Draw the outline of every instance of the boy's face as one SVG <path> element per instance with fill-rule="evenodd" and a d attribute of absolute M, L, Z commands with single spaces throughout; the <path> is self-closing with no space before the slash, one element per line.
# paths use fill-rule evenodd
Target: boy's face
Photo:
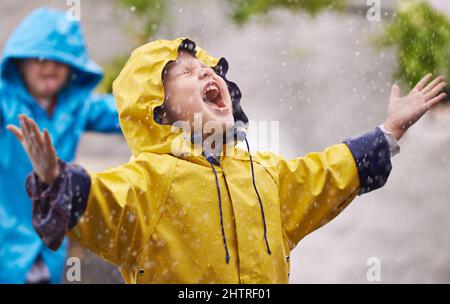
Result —
<path fill-rule="evenodd" d="M 168 64 L 165 69 L 164 74 L 164 85 L 166 97 L 161 116 L 164 123 L 173 123 L 177 121 L 184 121 L 189 122 L 191 129 L 194 127 L 194 114 L 201 113 L 202 127 L 207 123 L 211 126 L 220 127 L 223 132 L 232 127 L 234 123 L 231 98 L 225 81 L 211 68 L 188 52 L 180 52 L 176 61 Z M 210 133 L 203 130 L 203 134 Z M 220 131 L 215 128 L 215 132 Z"/>
<path fill-rule="evenodd" d="M 20 73 L 28 90 L 31 95 L 37 98 L 52 98 L 57 95 L 60 90 L 64 87 L 68 80 L 70 72 L 70 68 L 66 65 L 54 61 L 34 59 L 24 59 L 19 64 Z"/>

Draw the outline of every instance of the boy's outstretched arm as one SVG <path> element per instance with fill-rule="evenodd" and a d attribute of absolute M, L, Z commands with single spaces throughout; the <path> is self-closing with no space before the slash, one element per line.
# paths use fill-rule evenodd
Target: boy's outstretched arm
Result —
<path fill-rule="evenodd" d="M 22 144 L 33 165 L 33 172 L 27 179 L 27 191 L 33 202 L 33 212 L 32 216 L 33 226 L 45 244 L 53 250 L 58 249 L 67 233 L 72 238 L 110 262 L 117 265 L 124 263 L 135 257 L 148 236 L 149 229 L 156 225 L 158 210 L 165 194 L 164 182 L 168 178 L 163 174 L 171 174 L 174 164 L 160 159 L 149 159 L 145 156 L 135 158 L 125 165 L 99 173 L 89 173 L 80 166 L 66 163 L 58 159 L 47 130 L 41 133 L 33 120 L 22 114 L 19 118 L 20 129 L 9 124 L 8 128 Z M 149 164 L 161 162 L 165 163 L 157 170 Z"/>
<path fill-rule="evenodd" d="M 431 82 L 432 75 L 428 74 L 420 81 L 408 95 L 401 98 L 398 85 L 393 86 L 389 104 L 387 116 L 382 126 L 360 136 L 348 139 L 342 144 L 332 146 L 319 153 L 311 153 L 305 156 L 289 160 L 280 159 L 277 163 L 276 169 L 278 176 L 280 204 L 284 235 L 291 249 L 305 236 L 328 222 L 341 212 L 357 195 L 369 192 L 379 188 L 385 184 L 391 170 L 390 156 L 395 154 L 396 141 L 400 139 L 407 130 L 413 124 L 430 109 L 446 97 L 446 93 L 440 93 L 446 85 L 443 77 L 438 77 Z"/>
<path fill-rule="evenodd" d="M 27 180 L 27 191 L 32 198 L 33 202 L 33 225 L 45 244 L 52 249 L 55 250 L 59 248 L 64 238 L 65 233 L 76 224 L 86 208 L 83 202 L 87 201 L 90 185 L 90 181 L 86 172 L 80 167 L 66 165 L 63 161 L 59 161 L 47 129 L 41 133 L 36 123 L 25 115 L 19 115 L 20 128 L 13 125 L 6 126 L 16 137 L 21 143 L 31 162 L 33 169 L 33 173 Z M 60 186 L 63 179 L 70 180 L 70 185 L 79 189 L 77 195 L 70 195 L 67 192 L 67 198 L 66 202 L 60 203 L 56 195 L 59 191 L 45 191 L 46 189 L 52 190 L 53 186 Z M 45 198 L 41 200 L 40 193 L 44 193 Z"/>

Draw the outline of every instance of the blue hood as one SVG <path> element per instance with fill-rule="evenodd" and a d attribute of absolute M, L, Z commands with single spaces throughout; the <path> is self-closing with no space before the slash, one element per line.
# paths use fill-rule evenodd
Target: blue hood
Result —
<path fill-rule="evenodd" d="M 38 58 L 56 61 L 67 65 L 72 68 L 72 76 L 69 85 L 74 85 L 90 89 L 96 86 L 102 78 L 103 74 L 99 66 L 89 59 L 80 23 L 75 21 L 69 21 L 65 12 L 47 8 L 41 8 L 34 11 L 23 20 L 10 37 L 5 46 L 1 62 L 0 71 L 1 79 L 6 82 L 13 81 L 18 74 L 14 63 L 14 59 L 32 58 Z"/>

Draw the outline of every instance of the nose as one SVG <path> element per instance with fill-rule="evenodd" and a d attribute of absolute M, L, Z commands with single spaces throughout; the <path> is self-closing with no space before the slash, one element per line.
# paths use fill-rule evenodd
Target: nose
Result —
<path fill-rule="evenodd" d="M 199 72 L 199 77 L 202 79 L 206 77 L 211 77 L 212 75 L 212 70 L 210 68 L 202 67 Z"/>
<path fill-rule="evenodd" d="M 45 61 L 41 63 L 42 70 L 43 72 L 47 72 L 47 73 L 52 71 L 54 67 L 54 64 L 50 61 Z"/>
<path fill-rule="evenodd" d="M 53 72 L 58 66 L 59 65 L 55 62 L 47 60 L 42 62 L 42 68 L 44 72 Z"/>

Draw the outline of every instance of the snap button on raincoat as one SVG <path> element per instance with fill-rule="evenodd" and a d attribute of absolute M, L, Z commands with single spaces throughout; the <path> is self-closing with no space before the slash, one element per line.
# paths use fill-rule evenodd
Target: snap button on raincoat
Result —
<path fill-rule="evenodd" d="M 252 153 L 252 163 L 248 151 L 237 144 L 232 147 L 235 151 L 232 156 L 223 155 L 216 164 L 211 164 L 201 153 L 201 148 L 194 147 L 194 153 L 184 154 L 185 140 L 181 130 L 171 130 L 171 126 L 157 123 L 154 118 L 154 110 L 164 102 L 163 69 L 168 62 L 177 59 L 179 46 L 186 40 L 180 38 L 172 41 L 162 40 L 152 42 L 136 50 L 113 85 L 120 118 L 121 127 L 132 153 L 129 163 L 102 173 L 90 173 L 91 185 L 86 211 L 80 221 L 68 235 L 117 266 L 127 283 L 288 283 L 290 252 L 303 237 L 328 222 L 347 206 L 358 193 L 360 185 L 357 168 L 353 155 L 346 144 L 333 145 L 324 151 L 289 160 L 272 153 Z M 200 48 L 196 48 L 196 57 L 212 67 L 216 67 L 220 61 Z M 224 246 L 225 235 L 230 259 L 227 264 Z M 264 238 L 265 224 L 270 254 Z M 263 224 L 260 201 L 266 218 Z M 221 211 L 218 204 L 218 190 L 221 197 Z M 220 232 L 222 218 L 224 233 Z M 174 153 L 174 146 L 181 149 Z M 259 193 L 255 192 L 254 181 Z"/>

